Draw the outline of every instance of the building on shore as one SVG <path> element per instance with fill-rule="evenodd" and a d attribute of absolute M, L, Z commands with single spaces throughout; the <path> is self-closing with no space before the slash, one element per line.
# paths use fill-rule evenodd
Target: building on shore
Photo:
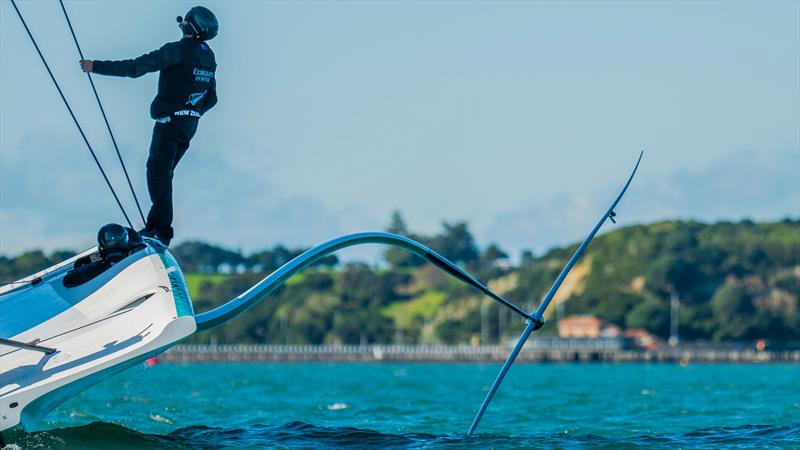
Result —
<path fill-rule="evenodd" d="M 650 351 L 658 349 L 663 344 L 662 340 L 655 336 L 645 329 L 641 328 L 625 329 L 623 335 L 625 338 L 631 340 L 635 347 Z"/>
<path fill-rule="evenodd" d="M 624 329 L 614 324 L 606 323 L 594 316 L 588 315 L 571 315 L 558 321 L 558 337 L 569 341 L 572 347 L 581 340 L 585 340 L 585 347 L 592 348 L 608 346 L 612 342 L 619 343 L 618 348 L 629 347 L 635 347 L 653 351 L 664 343 L 644 328 Z M 563 345 L 558 345 L 556 340 L 551 340 L 554 346 L 563 347 Z M 604 340 L 606 343 L 593 342 L 591 340 Z"/>
<path fill-rule="evenodd" d="M 588 315 L 571 315 L 558 321 L 558 333 L 560 337 L 567 338 L 615 338 L 623 335 L 621 328 L 616 325 L 606 323 L 594 316 Z"/>

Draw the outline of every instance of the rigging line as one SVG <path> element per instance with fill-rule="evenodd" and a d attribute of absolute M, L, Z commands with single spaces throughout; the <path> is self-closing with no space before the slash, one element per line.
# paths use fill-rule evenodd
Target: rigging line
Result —
<path fill-rule="evenodd" d="M 114 147 L 125 176 L 132 195 L 139 213 L 142 219 L 143 223 L 146 223 L 139 201 L 131 182 L 127 169 L 123 160 L 114 135 L 111 128 L 102 104 L 90 73 L 87 72 L 87 76 L 96 99 L 107 129 L 111 138 Z M 85 59 L 64 5 L 63 0 L 59 0 L 60 5 L 81 59 Z"/>
<path fill-rule="evenodd" d="M 129 226 L 134 228 L 124 208 L 111 183 L 89 142 L 85 134 L 53 74 L 41 51 L 16 4 L 15 0 L 10 1 L 15 10 L 39 56 L 45 67 L 61 98 L 86 145 L 112 194 L 124 216 Z"/>

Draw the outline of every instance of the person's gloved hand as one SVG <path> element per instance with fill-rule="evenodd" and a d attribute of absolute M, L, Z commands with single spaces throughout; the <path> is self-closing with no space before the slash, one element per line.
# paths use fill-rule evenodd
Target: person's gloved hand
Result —
<path fill-rule="evenodd" d="M 91 60 L 81 60 L 79 61 L 82 71 L 88 73 L 89 73 L 93 71 L 93 61 Z"/>

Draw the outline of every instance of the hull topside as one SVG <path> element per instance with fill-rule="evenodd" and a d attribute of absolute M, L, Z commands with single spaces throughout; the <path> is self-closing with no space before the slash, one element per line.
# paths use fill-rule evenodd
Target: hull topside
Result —
<path fill-rule="evenodd" d="M 0 337 L 55 349 L 56 353 L 51 354 L 0 344 L 0 432 L 22 422 L 28 429 L 35 427 L 36 421 L 65 399 L 103 379 L 105 375 L 114 373 L 150 354 L 159 352 L 192 334 L 196 329 L 193 313 L 183 277 L 174 259 L 163 247 L 147 246 L 129 256 L 88 282 L 76 287 L 64 287 L 63 279 L 72 265 L 63 263 L 28 279 L 42 278 L 34 282 L 20 283 L 0 294 Z"/>

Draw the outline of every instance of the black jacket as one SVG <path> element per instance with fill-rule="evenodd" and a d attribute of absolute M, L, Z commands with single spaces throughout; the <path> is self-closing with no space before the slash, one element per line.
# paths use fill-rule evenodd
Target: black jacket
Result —
<path fill-rule="evenodd" d="M 159 49 L 134 59 L 115 61 L 93 61 L 93 72 L 103 75 L 122 76 L 136 78 L 151 72 L 160 71 L 157 94 L 150 107 L 150 114 L 153 119 L 171 116 L 199 117 L 214 106 L 217 102 L 215 75 L 216 65 L 214 54 L 206 42 L 189 37 L 185 37 L 179 41 L 167 43 Z"/>

